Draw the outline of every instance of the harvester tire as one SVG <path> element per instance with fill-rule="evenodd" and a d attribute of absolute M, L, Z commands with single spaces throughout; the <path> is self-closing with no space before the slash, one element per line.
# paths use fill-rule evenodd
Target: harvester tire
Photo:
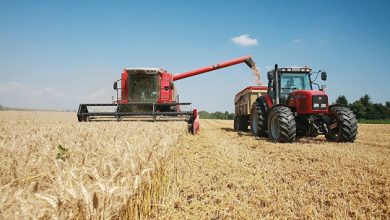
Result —
<path fill-rule="evenodd" d="M 253 104 L 251 112 L 250 124 L 251 130 L 252 135 L 259 137 L 267 137 L 267 129 L 266 114 L 267 114 L 261 101 L 260 99 L 259 101 L 257 101 Z"/>
<path fill-rule="evenodd" d="M 274 142 L 287 143 L 292 142 L 295 140 L 296 136 L 296 125 L 295 118 L 292 112 L 289 107 L 283 106 L 275 106 L 269 111 L 268 120 L 268 132 L 270 140 Z"/>
<path fill-rule="evenodd" d="M 356 118 L 352 111 L 346 107 L 339 106 L 335 106 L 330 108 L 329 115 L 331 121 L 329 124 L 329 132 L 325 136 L 328 141 L 337 142 L 352 142 L 356 139 L 358 126 Z"/>

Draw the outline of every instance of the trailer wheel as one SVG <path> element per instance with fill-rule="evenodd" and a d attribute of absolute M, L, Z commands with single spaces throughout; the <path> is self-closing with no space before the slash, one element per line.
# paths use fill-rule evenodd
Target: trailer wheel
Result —
<path fill-rule="evenodd" d="M 292 142 L 295 140 L 296 136 L 296 124 L 294 116 L 292 112 L 288 107 L 284 106 L 274 106 L 270 111 L 268 118 L 268 131 L 269 137 L 272 141 L 281 143 Z"/>
<path fill-rule="evenodd" d="M 248 121 L 246 117 L 241 115 L 237 116 L 236 116 L 234 120 L 234 130 L 239 131 L 247 131 L 248 129 L 249 122 Z"/>
<path fill-rule="evenodd" d="M 337 142 L 353 142 L 356 138 L 358 132 L 357 130 L 358 126 L 356 118 L 352 111 L 346 107 L 336 106 L 335 107 L 331 107 L 329 112 L 330 122 L 328 125 L 329 132 L 325 136 L 328 141 Z"/>
<path fill-rule="evenodd" d="M 238 125 L 238 116 L 235 116 L 234 119 L 234 130 L 237 131 L 239 130 Z"/>
<path fill-rule="evenodd" d="M 265 107 L 260 105 L 262 105 L 261 101 L 256 101 L 252 106 L 250 122 L 251 131 L 252 135 L 259 137 L 267 137 L 267 124 L 265 119 L 266 115 L 266 113 L 264 108 Z"/>
<path fill-rule="evenodd" d="M 249 121 L 247 117 L 243 116 L 239 116 L 239 130 L 242 131 L 248 131 Z"/>

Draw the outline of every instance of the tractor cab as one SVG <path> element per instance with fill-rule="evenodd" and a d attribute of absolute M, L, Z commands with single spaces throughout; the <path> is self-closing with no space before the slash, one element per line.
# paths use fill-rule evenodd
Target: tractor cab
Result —
<path fill-rule="evenodd" d="M 327 94 L 323 91 L 325 87 L 321 86 L 314 82 L 320 73 L 322 80 L 326 80 L 327 76 L 325 71 L 318 71 L 314 80 L 310 77 L 314 74 L 311 68 L 307 67 L 300 68 L 278 68 L 275 75 L 275 70 L 269 71 L 267 75 L 269 80 L 268 87 L 268 93 L 273 104 L 283 104 L 288 106 L 295 112 L 299 114 L 318 113 L 325 113 L 328 106 L 328 99 Z M 318 90 L 313 88 L 313 84 L 318 86 Z"/>
<path fill-rule="evenodd" d="M 276 72 L 277 72 L 277 76 L 274 76 L 275 70 L 270 70 L 267 74 L 269 82 L 268 83 L 268 93 L 272 98 L 275 103 L 276 101 L 276 94 L 278 94 L 279 102 L 284 104 L 291 93 L 298 90 L 304 90 L 308 91 L 313 90 L 313 84 L 315 84 L 311 79 L 312 69 L 308 67 L 304 67 L 302 68 L 278 68 Z M 326 78 L 326 73 L 322 71 L 322 79 L 325 80 Z M 276 79 L 278 81 L 278 85 L 275 84 Z M 275 92 L 276 87 L 278 90 L 278 92 Z M 322 90 L 323 87 L 318 90 Z"/>

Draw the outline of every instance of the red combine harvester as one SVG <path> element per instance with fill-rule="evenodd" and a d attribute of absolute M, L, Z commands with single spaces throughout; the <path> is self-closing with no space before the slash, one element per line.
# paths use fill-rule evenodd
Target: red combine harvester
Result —
<path fill-rule="evenodd" d="M 117 100 L 110 104 L 80 104 L 77 115 L 79 121 L 85 121 L 111 119 L 122 120 L 126 118 L 142 120 L 148 119 L 157 120 L 184 120 L 188 122 L 190 131 L 194 134 L 199 131 L 199 118 L 197 113 L 197 109 L 191 109 L 191 103 L 180 103 L 174 85 L 174 81 L 180 80 L 189 77 L 242 63 L 246 63 L 251 69 L 255 68 L 255 64 L 250 55 L 234 59 L 198 69 L 174 75 L 163 69 L 157 68 L 134 68 L 124 69 L 122 73 L 121 79 L 114 82 L 113 88 L 117 93 Z M 120 81 L 120 87 L 117 85 Z"/>

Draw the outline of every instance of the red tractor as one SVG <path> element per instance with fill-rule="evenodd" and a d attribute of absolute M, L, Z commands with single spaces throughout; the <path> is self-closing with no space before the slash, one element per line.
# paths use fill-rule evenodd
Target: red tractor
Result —
<path fill-rule="evenodd" d="M 78 121 L 103 120 L 107 118 L 119 120 L 125 119 L 148 120 L 152 117 L 153 121 L 157 118 L 167 120 L 184 120 L 188 122 L 189 126 L 189 130 L 193 133 L 199 132 L 199 118 L 196 109 L 191 110 L 190 103 L 181 103 L 176 92 L 174 81 L 180 80 L 189 77 L 223 68 L 242 63 L 246 63 L 251 68 L 255 68 L 255 64 L 250 56 L 243 57 L 234 59 L 198 69 L 174 75 L 161 68 L 127 68 L 123 70 L 121 79 L 114 82 L 113 87 L 117 94 L 117 99 L 111 104 L 80 104 L 77 115 Z M 120 87 L 117 85 L 120 81 Z"/>
<path fill-rule="evenodd" d="M 301 68 L 279 68 L 275 64 L 275 69 L 267 72 L 268 82 L 268 87 L 267 92 L 256 99 L 252 106 L 250 121 L 251 131 L 253 135 L 261 137 L 266 137 L 275 142 L 293 142 L 296 138 L 305 136 L 314 137 L 321 134 L 325 136 L 328 141 L 341 142 L 352 142 L 356 139 L 358 126 L 355 116 L 351 110 L 344 106 L 338 105 L 329 105 L 328 101 L 328 97 L 324 90 L 324 86 L 319 86 L 315 81 L 320 73 L 322 81 L 328 78 L 326 72 L 320 71 L 313 73 L 311 68 L 307 67 Z M 318 86 L 318 90 L 313 90 L 313 85 Z M 316 74 L 314 81 L 312 78 L 314 74 Z"/>

